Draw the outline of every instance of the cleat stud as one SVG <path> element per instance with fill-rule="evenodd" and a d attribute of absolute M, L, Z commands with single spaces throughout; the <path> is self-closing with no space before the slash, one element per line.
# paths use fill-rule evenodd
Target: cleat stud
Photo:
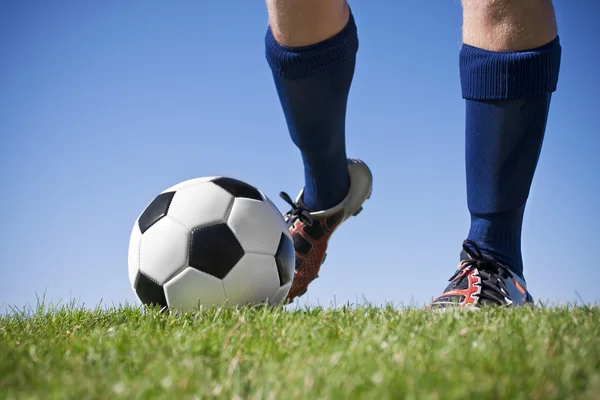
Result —
<path fill-rule="evenodd" d="M 354 216 L 356 216 L 360 214 L 360 213 L 363 209 L 362 205 L 353 215 Z"/>

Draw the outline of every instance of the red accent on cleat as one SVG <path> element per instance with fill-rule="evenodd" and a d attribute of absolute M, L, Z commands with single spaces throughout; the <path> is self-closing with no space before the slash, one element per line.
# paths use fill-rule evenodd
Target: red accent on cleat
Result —
<path fill-rule="evenodd" d="M 290 232 L 294 241 L 295 246 L 296 268 L 292 285 L 287 297 L 288 303 L 292 301 L 306 292 L 309 284 L 318 277 L 319 271 L 325 260 L 328 241 L 335 229 L 339 226 L 343 219 L 343 210 L 340 210 L 337 214 L 319 219 L 314 219 L 311 226 L 308 225 L 299 219 L 290 227 Z"/>

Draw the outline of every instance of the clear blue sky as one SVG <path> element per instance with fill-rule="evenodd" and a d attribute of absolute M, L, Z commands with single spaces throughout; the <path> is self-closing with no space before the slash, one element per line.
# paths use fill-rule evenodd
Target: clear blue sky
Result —
<path fill-rule="evenodd" d="M 178 182 L 198 176 L 225 175 L 238 177 L 262 189 L 283 211 L 287 208 L 277 195 L 281 189 L 295 195 L 303 183 L 300 156 L 290 140 L 264 55 L 263 40 L 267 15 L 262 2 L 138 1 L 121 2 L 39 1 L 4 1 L 0 7 L 0 282 L 0 304 L 21 305 L 35 301 L 35 293 L 46 292 L 51 301 L 76 297 L 88 306 L 135 301 L 127 276 L 127 251 L 130 229 L 137 215 L 158 192 Z M 348 114 L 348 154 L 366 160 L 375 174 L 374 192 L 363 213 L 339 230 L 331 241 L 328 260 L 305 301 L 312 304 L 366 300 L 421 305 L 440 293 L 457 265 L 461 244 L 468 230 L 464 172 L 464 103 L 460 96 L 458 73 L 461 19 L 460 2 L 436 0 L 406 2 L 357 0 L 352 3 L 359 28 L 361 46 Z M 579 293 L 586 302 L 600 301 L 598 254 L 600 243 L 600 100 L 599 1 L 556 1 L 563 50 L 559 88 L 553 99 L 544 147 L 525 218 L 524 235 L 525 274 L 534 297 L 554 301 L 577 301 Z"/>

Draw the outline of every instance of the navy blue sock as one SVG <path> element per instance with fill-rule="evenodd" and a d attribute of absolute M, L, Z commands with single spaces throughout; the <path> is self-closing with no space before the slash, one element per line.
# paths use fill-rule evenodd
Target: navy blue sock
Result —
<path fill-rule="evenodd" d="M 466 100 L 466 170 L 468 206 L 471 216 L 471 223 L 468 239 L 478 243 L 483 251 L 509 266 L 517 274 L 523 276 L 523 264 L 521 252 L 521 234 L 524 211 L 543 142 L 551 96 L 557 85 L 561 54 L 561 48 L 558 38 L 540 48 L 518 52 L 492 52 L 466 45 L 462 47 L 460 55 L 460 67 L 463 96 Z"/>
<path fill-rule="evenodd" d="M 291 48 L 283 46 L 276 42 L 269 27 L 265 39 L 267 60 L 272 70 L 275 84 L 286 120 L 291 138 L 299 149 L 304 163 L 305 181 L 303 202 L 312 210 L 324 210 L 337 204 L 347 195 L 349 187 L 348 165 L 345 143 L 345 124 L 347 100 L 354 73 L 358 43 L 357 29 L 352 14 L 348 23 L 344 29 L 334 37 L 320 43 L 300 48 Z"/>

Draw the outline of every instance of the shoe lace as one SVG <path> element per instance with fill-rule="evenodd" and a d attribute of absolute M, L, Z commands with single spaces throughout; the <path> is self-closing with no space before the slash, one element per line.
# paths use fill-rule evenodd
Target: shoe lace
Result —
<path fill-rule="evenodd" d="M 487 299 L 498 304 L 506 304 L 505 300 L 508 296 L 508 290 L 504 282 L 500 277 L 507 278 L 511 276 L 506 267 L 490 256 L 484 254 L 476 243 L 470 240 L 465 240 L 462 245 L 465 252 L 469 255 L 469 259 L 463 261 L 459 268 L 449 280 L 453 282 L 456 278 L 456 285 L 460 284 L 461 281 L 466 278 L 467 274 L 462 274 L 465 269 L 470 268 L 477 268 L 481 280 L 481 291 L 479 295 L 480 299 Z"/>
<path fill-rule="evenodd" d="M 291 206 L 291 210 L 287 212 L 284 216 L 288 227 L 290 227 L 294 224 L 296 220 L 299 220 L 311 227 L 315 219 L 310 215 L 310 210 L 306 206 L 300 202 L 294 202 L 290 196 L 285 192 L 280 192 L 280 197 L 287 203 Z"/>

